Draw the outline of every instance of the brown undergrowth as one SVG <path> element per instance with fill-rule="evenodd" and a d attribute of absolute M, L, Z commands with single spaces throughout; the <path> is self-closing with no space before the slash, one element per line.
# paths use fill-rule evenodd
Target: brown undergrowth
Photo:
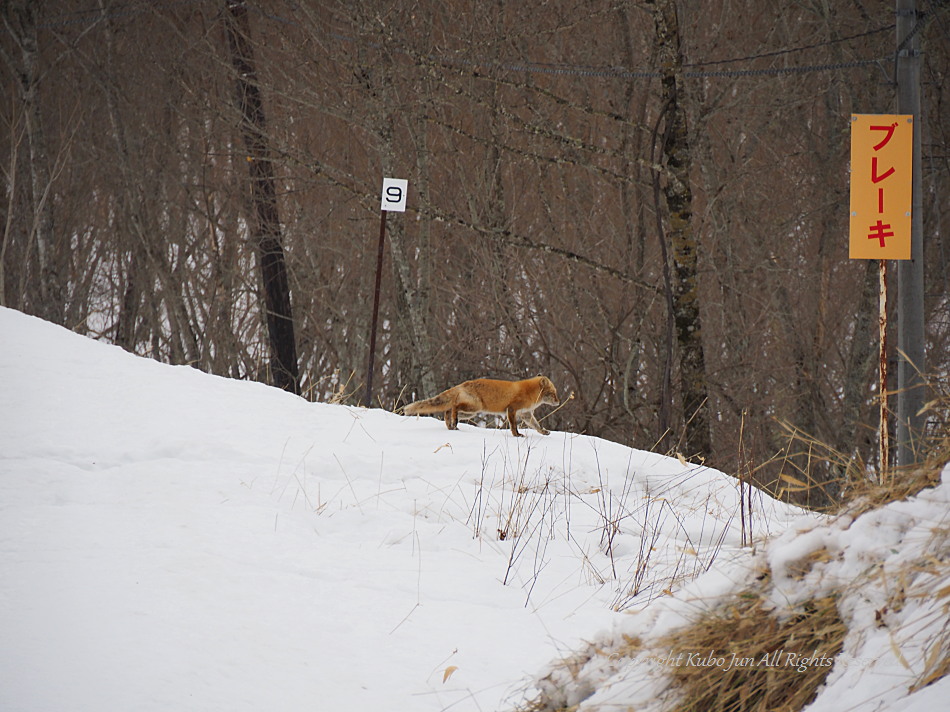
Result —
<path fill-rule="evenodd" d="M 669 709 L 679 712 L 698 710 L 713 712 L 792 712 L 801 709 L 815 698 L 816 692 L 832 669 L 833 661 L 842 648 L 847 629 L 838 613 L 835 596 L 808 601 L 799 611 L 782 622 L 764 608 L 756 592 L 746 592 L 729 604 L 703 617 L 690 626 L 659 641 L 660 650 L 670 649 L 668 671 L 678 701 Z"/>
<path fill-rule="evenodd" d="M 564 663 L 560 679 L 575 685 L 570 706 L 558 689 L 549 689 L 522 710 L 533 712 L 569 712 L 586 706 L 577 700 L 594 694 L 598 685 L 583 669 L 598 670 L 597 660 L 621 661 L 647 658 L 661 667 L 667 680 L 664 709 L 680 712 L 699 710 L 714 712 L 798 712 L 815 698 L 843 647 L 849 629 L 839 613 L 838 601 L 869 584 L 865 577 L 815 597 L 791 611 L 775 612 L 764 604 L 771 586 L 771 573 L 765 570 L 756 584 L 695 618 L 691 623 L 658 639 L 644 641 L 638 638 L 602 649 L 595 645 Z M 829 461 L 842 473 L 842 496 L 830 514 L 856 518 L 893 502 L 906 500 L 939 483 L 944 466 L 950 461 L 950 389 L 931 386 L 937 397 L 926 405 L 929 427 L 926 452 L 920 452 L 920 463 L 913 468 L 885 469 L 872 479 L 865 465 L 799 434 L 792 434 L 807 457 L 797 462 L 814 463 L 822 460 L 821 470 L 827 473 Z M 887 605 L 876 612 L 881 626 L 887 625 L 888 615 L 912 601 L 934 601 L 927 616 L 939 616 L 945 621 L 923 642 L 922 664 L 911 668 L 895 642 L 895 654 L 912 675 L 908 689 L 910 694 L 950 675 L 950 584 L 950 529 L 945 520 L 935 522 L 926 555 L 886 574 L 895 586 Z M 812 486 L 811 473 L 806 469 L 788 475 L 781 481 L 787 489 Z M 828 552 L 821 548 L 802 563 L 801 579 Z"/>
<path fill-rule="evenodd" d="M 928 384 L 935 397 L 923 407 L 923 413 L 928 423 L 928 432 L 918 456 L 919 464 L 902 468 L 886 468 L 876 480 L 865 479 L 854 483 L 849 493 L 848 502 L 844 505 L 851 513 L 858 513 L 879 507 L 891 502 L 911 498 L 925 488 L 934 486 L 939 482 L 943 466 L 950 461 L 950 383 L 932 383 Z"/>
<path fill-rule="evenodd" d="M 858 455 L 857 450 L 849 451 L 832 446 L 786 422 L 778 423 L 785 431 L 785 443 L 774 456 L 763 462 L 755 463 L 748 462 L 743 436 L 740 431 L 739 466 L 736 477 L 745 483 L 752 483 L 777 499 L 820 512 L 836 514 L 846 510 L 853 513 L 881 506 L 889 502 L 908 498 L 939 481 L 942 466 L 950 459 L 950 383 L 929 379 L 927 389 L 934 396 L 921 410 L 927 427 L 917 442 L 916 464 L 899 468 L 888 462 L 866 462 Z M 891 432 L 889 461 L 896 460 L 896 443 Z M 870 436 L 875 439 L 879 436 L 875 433 Z"/>

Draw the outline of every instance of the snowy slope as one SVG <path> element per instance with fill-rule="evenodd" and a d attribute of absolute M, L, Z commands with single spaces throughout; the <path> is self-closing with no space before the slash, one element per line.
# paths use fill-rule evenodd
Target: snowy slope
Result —
<path fill-rule="evenodd" d="M 259 384 L 233 381 L 143 359 L 7 309 L 0 309 L 0 710 L 494 710 L 519 703 L 538 671 L 599 633 L 630 620 L 628 613 L 664 601 L 699 574 L 728 588 L 732 571 L 746 571 L 751 556 L 741 547 L 736 482 L 720 473 L 593 438 L 564 433 L 515 439 L 506 431 L 467 426 L 450 433 L 438 420 L 406 418 L 378 410 L 314 404 Z M 777 533 L 814 518 L 760 496 L 756 502 L 756 534 Z"/>
<path fill-rule="evenodd" d="M 818 526 L 787 530 L 768 546 L 767 559 L 775 580 L 771 593 L 772 604 L 779 610 L 789 610 L 807 598 L 838 594 L 838 608 L 848 628 L 844 648 L 817 699 L 807 708 L 808 712 L 836 712 L 843 709 L 918 712 L 947 709 L 950 696 L 950 677 L 937 678 L 945 672 L 950 654 L 950 562 L 950 466 L 944 467 L 939 485 L 904 501 L 896 501 L 858 516 L 845 515 Z"/>
<path fill-rule="evenodd" d="M 569 708 L 581 712 L 634 709 L 640 712 L 659 712 L 674 707 L 678 691 L 670 686 L 668 672 L 672 667 L 691 666 L 725 674 L 738 662 L 726 648 L 731 643 L 727 630 L 722 637 L 723 647 L 685 656 L 673 656 L 661 641 L 683 635 L 684 627 L 704 613 L 728 607 L 757 587 L 775 617 L 782 621 L 801 612 L 806 601 L 832 595 L 847 630 L 841 652 L 832 660 L 805 657 L 780 648 L 771 661 L 749 657 L 749 668 L 790 667 L 802 674 L 811 664 L 829 668 L 828 676 L 804 712 L 930 712 L 947 709 L 950 678 L 945 676 L 950 659 L 950 565 L 950 466 L 946 466 L 939 484 L 906 501 L 897 501 L 859 515 L 845 515 L 826 520 L 802 520 L 764 544 L 761 557 L 723 563 L 647 607 L 617 621 L 615 625 L 575 652 L 571 666 L 556 662 L 538 674 L 538 686 L 544 693 L 545 709 Z M 632 639 L 642 642 L 633 653 L 628 652 Z"/>

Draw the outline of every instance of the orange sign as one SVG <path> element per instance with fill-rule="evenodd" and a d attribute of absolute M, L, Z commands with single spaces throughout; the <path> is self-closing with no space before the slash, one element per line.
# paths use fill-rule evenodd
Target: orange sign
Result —
<path fill-rule="evenodd" d="M 911 235 L 913 124 L 911 115 L 851 115 L 850 243 L 849 256 L 853 259 L 890 259 L 905 260 L 911 258 Z"/>

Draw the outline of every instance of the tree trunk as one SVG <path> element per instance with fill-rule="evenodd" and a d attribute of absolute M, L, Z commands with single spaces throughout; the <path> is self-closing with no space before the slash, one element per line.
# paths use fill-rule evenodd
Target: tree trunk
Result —
<path fill-rule="evenodd" d="M 266 133 L 266 121 L 254 63 L 247 9 L 243 2 L 228 0 L 226 28 L 232 64 L 236 74 L 237 86 L 236 103 L 241 115 L 241 128 L 245 144 L 252 187 L 252 197 L 257 220 L 253 230 L 252 238 L 257 247 L 264 293 L 267 326 L 271 350 L 271 378 L 274 386 L 299 394 L 299 373 L 289 283 L 283 251 L 273 164 L 269 155 Z"/>
<path fill-rule="evenodd" d="M 665 117 L 663 148 L 663 165 L 668 169 L 663 191 L 666 205 L 668 225 L 666 232 L 670 242 L 673 273 L 674 318 L 679 357 L 682 404 L 686 421 L 682 447 L 687 455 L 708 457 L 711 449 L 708 396 L 698 295 L 698 242 L 692 219 L 691 160 L 687 120 L 677 82 L 683 61 L 675 3 L 671 0 L 650 0 L 646 3 L 654 18 L 658 62 L 664 73 L 662 80 L 662 104 Z"/>
<path fill-rule="evenodd" d="M 36 312 L 45 319 L 58 324 L 64 324 L 66 299 L 64 253 L 59 247 L 55 234 L 51 185 L 52 181 L 51 165 L 39 98 L 40 71 L 37 32 L 37 17 L 40 6 L 32 0 L 19 0 L 3 4 L 4 25 L 20 51 L 20 64 L 9 68 L 19 80 L 20 97 L 23 105 L 30 166 L 30 196 L 33 213 L 32 234 L 35 238 L 37 261 L 39 266 L 38 303 L 34 305 Z M 14 58 L 4 55 L 8 64 L 15 65 Z"/>

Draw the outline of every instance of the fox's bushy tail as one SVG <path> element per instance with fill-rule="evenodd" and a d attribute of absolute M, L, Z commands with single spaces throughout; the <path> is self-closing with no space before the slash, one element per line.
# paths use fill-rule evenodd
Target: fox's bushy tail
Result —
<path fill-rule="evenodd" d="M 411 403 L 405 406 L 403 410 L 404 414 L 409 415 L 424 415 L 428 414 L 441 413 L 447 410 L 451 407 L 451 397 L 448 390 L 443 392 L 431 398 Z"/>

